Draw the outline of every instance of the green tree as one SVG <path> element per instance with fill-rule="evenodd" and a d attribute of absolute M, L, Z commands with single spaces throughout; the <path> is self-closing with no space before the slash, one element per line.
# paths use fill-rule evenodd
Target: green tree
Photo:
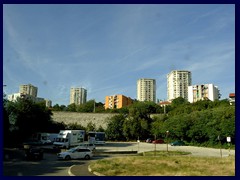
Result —
<path fill-rule="evenodd" d="M 71 104 L 67 106 L 67 111 L 74 112 L 78 111 L 77 110 L 77 105 L 74 103 Z"/>
<path fill-rule="evenodd" d="M 105 129 L 100 125 L 97 129 L 96 131 L 99 132 L 105 132 Z"/>
<path fill-rule="evenodd" d="M 55 104 L 52 108 L 52 111 L 67 111 L 68 109 L 69 108 L 64 105 Z M 71 107 L 71 106 L 70 105 L 70 107 Z M 74 110 L 73 109 L 73 111 L 74 111 Z"/>
<path fill-rule="evenodd" d="M 123 125 L 123 132 L 126 137 L 130 139 L 139 139 L 137 138 L 143 139 L 147 138 L 149 136 L 151 127 L 152 120 L 150 116 L 152 112 L 153 113 L 156 112 L 156 107 L 153 103 L 149 102 L 136 102 L 129 106 L 129 113 L 128 117 L 125 121 Z"/>
<path fill-rule="evenodd" d="M 183 105 L 188 104 L 188 101 L 185 99 L 181 97 L 177 97 L 179 98 L 174 99 L 171 104 L 171 106 L 175 108 L 180 106 Z"/>
<path fill-rule="evenodd" d="M 52 115 L 51 111 L 47 108 L 46 108 L 45 104 L 39 103 L 34 103 L 33 101 L 26 99 L 18 98 L 16 102 L 7 102 L 4 107 L 5 109 L 5 115 L 4 119 L 8 119 L 9 121 L 9 130 L 11 134 L 11 140 L 8 140 L 16 144 L 21 142 L 28 137 L 33 133 L 37 132 L 41 132 L 45 131 L 48 126 L 53 123 L 51 119 L 51 115 Z"/>
<path fill-rule="evenodd" d="M 69 123 L 66 127 L 66 129 L 73 130 L 85 130 L 86 128 L 81 125 L 77 123 Z"/>
<path fill-rule="evenodd" d="M 157 115 L 153 116 L 153 122 L 151 124 L 151 134 L 149 135 L 156 137 L 162 137 L 163 135 L 163 131 L 165 130 L 164 127 L 164 123 L 167 119 L 167 116 L 165 115 L 158 115 L 156 116 Z"/>
<path fill-rule="evenodd" d="M 90 122 L 87 124 L 86 130 L 87 132 L 92 131 L 96 131 L 96 125 L 94 123 Z"/>
<path fill-rule="evenodd" d="M 122 140 L 126 140 L 126 139 L 123 134 L 123 124 L 125 120 L 125 118 L 123 114 L 119 114 L 121 115 L 116 115 L 112 117 L 109 121 L 107 128 L 105 132 L 108 139 L 109 140 L 115 140 L 113 141 Z"/>

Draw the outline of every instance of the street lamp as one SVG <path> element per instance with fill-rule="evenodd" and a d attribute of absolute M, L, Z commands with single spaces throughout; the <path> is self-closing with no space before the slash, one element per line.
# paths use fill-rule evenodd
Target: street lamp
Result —
<path fill-rule="evenodd" d="M 166 131 L 166 137 L 167 149 L 167 153 L 168 151 L 168 137 L 169 131 Z"/>

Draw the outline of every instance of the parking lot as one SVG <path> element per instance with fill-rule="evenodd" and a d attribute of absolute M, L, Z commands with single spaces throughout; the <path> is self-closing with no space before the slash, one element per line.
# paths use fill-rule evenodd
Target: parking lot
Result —
<path fill-rule="evenodd" d="M 93 160 L 112 157 L 113 156 L 122 156 L 127 154 L 120 154 L 123 152 L 128 152 L 129 154 L 132 152 L 141 152 L 158 150 L 165 151 L 182 151 L 191 152 L 191 156 L 203 156 L 220 157 L 220 152 L 222 152 L 222 157 L 235 156 L 235 150 L 221 149 L 223 150 L 218 149 L 198 147 L 188 146 L 172 146 L 165 144 L 155 144 L 143 142 L 106 142 L 106 145 L 97 145 L 96 150 L 97 154 L 89 161 L 85 160 L 79 160 L 61 161 L 57 160 L 57 153 L 45 152 L 44 155 L 43 160 L 37 161 L 27 161 L 24 156 L 24 149 L 10 149 L 4 150 L 4 155 L 3 172 L 4 176 L 70 176 L 69 169 L 71 166 L 78 167 L 78 172 L 81 175 L 90 176 L 94 174 L 89 173 L 87 169 L 88 164 Z M 120 152 L 116 154 L 100 155 L 105 153 L 112 152 Z M 45 146 L 45 148 L 51 148 L 51 146 Z"/>
<path fill-rule="evenodd" d="M 140 153 L 142 152 L 158 150 L 157 151 L 182 151 L 191 152 L 191 155 L 196 156 L 205 156 L 220 157 L 220 153 L 221 152 L 223 157 L 229 156 L 229 154 L 235 156 L 235 150 L 222 149 L 221 150 L 219 149 L 209 148 L 190 146 L 172 146 L 169 144 L 157 144 L 142 142 L 107 142 L 106 144 L 101 146 L 97 146 L 97 150 L 100 151 L 136 151 Z"/>

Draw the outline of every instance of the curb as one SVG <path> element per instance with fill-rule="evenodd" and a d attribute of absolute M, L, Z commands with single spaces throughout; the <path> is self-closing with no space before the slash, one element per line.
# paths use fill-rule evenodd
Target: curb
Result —
<path fill-rule="evenodd" d="M 75 166 L 76 165 L 73 165 L 69 167 L 68 172 L 69 176 L 76 176 L 72 173 L 71 172 L 71 168 Z"/>
<path fill-rule="evenodd" d="M 92 171 L 91 166 L 90 168 L 90 164 L 88 167 L 88 171 L 98 176 L 106 176 L 102 174 L 95 171 Z"/>

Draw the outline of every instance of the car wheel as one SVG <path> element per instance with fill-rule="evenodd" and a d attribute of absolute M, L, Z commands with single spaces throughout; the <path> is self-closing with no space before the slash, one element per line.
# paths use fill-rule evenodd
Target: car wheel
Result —
<path fill-rule="evenodd" d="M 89 160 L 90 158 L 89 154 L 88 156 L 87 154 L 85 157 L 86 160 Z"/>
<path fill-rule="evenodd" d="M 65 158 L 65 160 L 70 160 L 71 158 L 68 154 Z"/>

